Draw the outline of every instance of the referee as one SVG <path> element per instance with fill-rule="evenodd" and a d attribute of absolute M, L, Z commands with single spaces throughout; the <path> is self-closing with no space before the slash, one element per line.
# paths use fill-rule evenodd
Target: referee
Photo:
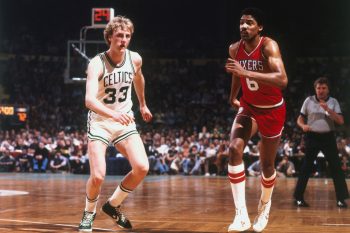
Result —
<path fill-rule="evenodd" d="M 337 206 L 341 208 L 347 208 L 347 205 L 345 201 L 349 196 L 348 190 L 344 175 L 341 169 L 341 164 L 336 144 L 336 139 L 334 133 L 335 128 L 334 123 L 340 125 L 344 124 L 344 121 L 338 101 L 335 98 L 329 97 L 329 83 L 327 78 L 321 77 L 314 82 L 314 86 L 316 95 L 307 97 L 302 106 L 300 115 L 297 120 L 298 126 L 306 133 L 305 138 L 305 157 L 301 169 L 294 194 L 295 201 L 294 204 L 298 207 L 309 207 L 303 197 L 312 169 L 314 161 L 320 150 L 324 154 L 330 168 L 336 194 L 337 202 Z"/>

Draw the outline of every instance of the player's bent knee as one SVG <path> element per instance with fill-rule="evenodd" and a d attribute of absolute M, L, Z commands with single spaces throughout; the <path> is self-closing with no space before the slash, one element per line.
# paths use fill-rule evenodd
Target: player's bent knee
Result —
<path fill-rule="evenodd" d="M 105 178 L 105 175 L 101 174 L 96 175 L 92 176 L 92 183 L 96 186 L 101 186 Z"/>
<path fill-rule="evenodd" d="M 150 165 L 147 164 L 143 165 L 137 166 L 133 169 L 136 174 L 140 176 L 146 176 L 149 170 L 149 166 Z"/>

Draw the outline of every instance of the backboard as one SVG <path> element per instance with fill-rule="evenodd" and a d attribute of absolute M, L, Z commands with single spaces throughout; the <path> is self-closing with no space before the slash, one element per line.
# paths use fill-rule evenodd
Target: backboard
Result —
<path fill-rule="evenodd" d="M 105 41 L 92 41 L 86 40 L 82 41 L 76 40 L 67 40 L 67 63 L 65 77 L 65 83 L 81 82 L 85 82 L 86 78 L 86 70 L 90 59 L 97 55 L 97 54 L 107 50 L 108 49 Z"/>

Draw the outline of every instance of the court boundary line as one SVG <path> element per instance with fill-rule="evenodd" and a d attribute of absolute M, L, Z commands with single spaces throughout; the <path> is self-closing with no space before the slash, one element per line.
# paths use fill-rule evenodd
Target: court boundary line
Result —
<path fill-rule="evenodd" d="M 44 224 L 51 225 L 57 225 L 73 227 L 78 227 L 75 225 L 66 224 L 62 224 L 56 223 L 58 224 L 52 223 L 39 222 L 22 220 L 3 219 L 1 219 L 0 217 L 0 221 L 19 222 L 28 223 L 32 223 L 46 225 Z M 140 223 L 149 222 L 158 223 L 165 222 L 174 223 L 177 221 L 171 220 L 165 220 L 161 221 L 157 220 L 133 220 L 131 221 Z M 184 223 L 199 223 L 197 224 L 204 223 L 208 223 L 208 221 L 205 222 L 201 221 L 181 221 Z M 216 223 L 226 223 L 226 221 L 221 221 L 217 220 L 219 221 L 211 221 L 209 222 Z M 102 228 L 98 228 L 94 227 L 94 229 L 109 230 L 116 231 L 112 229 Z M 197 220 L 196 218 L 195 220 Z"/>
<path fill-rule="evenodd" d="M 44 225 L 62 226 L 67 227 L 71 227 L 78 228 L 78 226 L 76 225 L 67 224 L 53 223 L 40 222 L 32 221 L 21 220 L 9 219 L 1 219 L 0 217 L 0 221 L 7 222 L 27 223 L 28 223 Z M 92 229 L 106 231 L 118 232 L 119 231 L 111 229 L 105 228 L 92 227 L 94 228 Z"/>
<path fill-rule="evenodd" d="M 321 225 L 326 226 L 346 226 L 350 227 L 350 224 L 337 224 L 325 223 Z"/>

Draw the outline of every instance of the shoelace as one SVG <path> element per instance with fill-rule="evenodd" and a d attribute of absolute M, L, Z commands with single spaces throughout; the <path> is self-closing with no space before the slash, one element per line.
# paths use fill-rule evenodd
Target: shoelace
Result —
<path fill-rule="evenodd" d="M 125 215 L 120 212 L 120 206 L 116 207 L 114 207 L 116 214 L 119 218 L 120 220 L 124 222 L 126 218 L 127 217 L 123 216 Z"/>
<path fill-rule="evenodd" d="M 241 208 L 237 209 L 239 208 L 236 208 L 236 214 L 235 214 L 236 216 L 234 220 L 235 224 L 240 224 L 243 228 L 246 224 L 246 222 L 242 221 L 241 217 L 236 217 L 241 215 L 242 217 L 242 213 L 243 209 Z"/>
<path fill-rule="evenodd" d="M 123 214 L 120 214 L 120 220 L 124 222 L 125 222 L 126 218 Z"/>
<path fill-rule="evenodd" d="M 268 216 L 268 214 L 264 213 L 265 210 L 268 203 L 263 203 L 258 213 L 259 217 L 263 216 L 261 214 L 265 215 L 266 219 Z"/>
<path fill-rule="evenodd" d="M 241 211 L 243 210 L 236 208 L 236 212 L 235 210 L 236 214 L 235 213 L 236 216 L 241 215 Z"/>
<path fill-rule="evenodd" d="M 263 213 L 266 207 L 266 204 L 262 204 L 260 210 L 259 209 L 259 214 Z"/>
<path fill-rule="evenodd" d="M 93 217 L 93 214 L 89 213 L 85 213 L 87 214 L 84 214 L 84 216 L 82 220 L 82 223 L 81 224 L 85 226 L 86 225 L 90 225 L 91 222 Z"/>

